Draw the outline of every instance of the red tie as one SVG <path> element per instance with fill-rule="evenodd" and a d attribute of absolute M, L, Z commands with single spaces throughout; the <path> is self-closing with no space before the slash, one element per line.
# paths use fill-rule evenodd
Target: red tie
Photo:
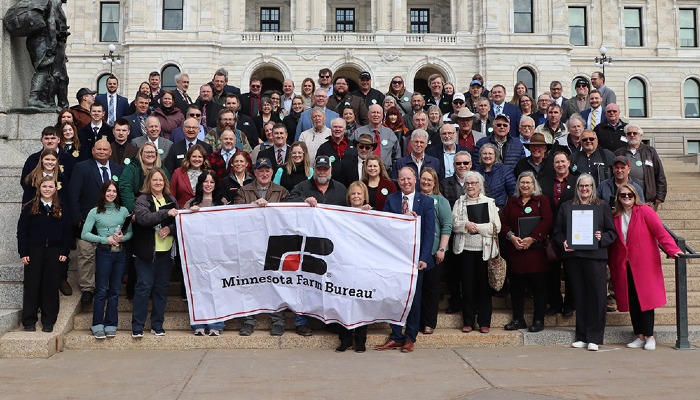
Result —
<path fill-rule="evenodd" d="M 375 135 L 375 137 L 374 139 L 377 144 L 377 146 L 374 150 L 374 154 L 379 157 L 381 157 L 381 143 L 379 131 L 375 129 L 374 131 Z"/>
<path fill-rule="evenodd" d="M 408 214 L 409 211 L 408 198 L 407 196 L 403 196 L 402 207 L 402 214 Z"/>

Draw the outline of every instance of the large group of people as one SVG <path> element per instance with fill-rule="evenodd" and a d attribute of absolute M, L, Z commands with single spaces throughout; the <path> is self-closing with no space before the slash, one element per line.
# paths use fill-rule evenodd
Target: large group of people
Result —
<path fill-rule="evenodd" d="M 393 76 L 385 94 L 372 87 L 371 73 L 361 72 L 359 89 L 349 92 L 348 78 L 323 67 L 316 80 L 305 78 L 297 95 L 293 80 L 285 80 L 282 91 L 264 90 L 261 78 L 251 77 L 247 94 L 228 84 L 228 72 L 222 68 L 190 98 L 188 74 L 177 74 L 175 91 L 162 90 L 158 72 L 151 73 L 130 103 L 118 93 L 118 78 L 109 76 L 105 95 L 84 87 L 77 92 L 77 105 L 60 111 L 56 124 L 41 131 L 42 149 L 28 157 L 21 178 L 23 204 L 17 234 L 20 257 L 25 267 L 23 329 L 33 332 L 41 309 L 42 330 L 51 332 L 59 307 L 58 291 L 70 296 L 72 289 L 66 277 L 69 254 L 77 258 L 81 303 L 93 305 L 92 333 L 97 340 L 117 335 L 117 304 L 123 278 L 127 278 L 126 297 L 133 300 L 132 337 L 142 338 L 151 299 L 150 325 L 153 335 L 165 335 L 164 321 L 171 270 L 179 270 L 174 219 L 180 209 L 193 210 L 230 204 L 255 204 L 261 207 L 278 202 L 305 202 L 312 206 L 329 204 L 420 216 L 422 220 L 418 281 L 405 328 L 393 324 L 390 337 L 375 349 L 412 352 L 419 332 L 430 334 L 436 331 L 442 281 L 449 289 L 448 313 L 462 313 L 462 332 L 491 332 L 492 296 L 512 296 L 512 320 L 503 329 L 543 331 L 547 314 L 577 315 L 574 346 L 595 350 L 602 344 L 609 297 L 615 295 L 619 311 L 630 311 L 635 338 L 627 347 L 654 349 L 654 309 L 666 303 L 657 242 L 672 257 L 681 254 L 654 212 L 667 196 L 663 165 L 655 149 L 642 142 L 642 128 L 624 120 L 602 73 L 575 81 L 576 97 L 563 99 L 561 82 L 555 81 L 536 100 L 519 81 L 509 103 L 505 85 L 497 84 L 486 90 L 482 76 L 476 73 L 463 93 L 438 74 L 429 77 L 429 93 L 408 92 L 402 76 Z M 583 208 L 593 212 L 591 241 L 586 248 L 570 242 L 572 213 Z M 339 350 L 365 351 L 367 328 L 341 329 Z M 489 261 L 500 254 L 507 262 L 507 284 L 497 292 L 489 286 Z M 220 336 L 224 323 L 192 326 L 195 336 Z M 305 315 L 295 315 L 295 332 L 303 337 L 314 334 Z M 284 314 L 272 313 L 271 335 L 284 335 Z M 248 336 L 254 332 L 256 316 L 245 317 L 239 335 Z M 525 298 L 529 292 L 535 298 L 532 322 L 525 320 Z M 566 290 L 560 290 L 563 269 Z"/>

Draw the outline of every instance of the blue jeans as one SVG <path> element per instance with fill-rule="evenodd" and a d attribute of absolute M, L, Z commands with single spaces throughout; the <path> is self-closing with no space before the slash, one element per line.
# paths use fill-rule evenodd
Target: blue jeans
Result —
<path fill-rule="evenodd" d="M 120 291 L 121 280 L 125 266 L 125 251 L 117 252 L 104 251 L 97 249 L 95 257 L 96 262 L 95 279 L 96 284 L 93 308 L 93 317 L 92 326 L 103 325 L 111 327 L 115 330 L 118 325 L 118 299 Z"/>
<path fill-rule="evenodd" d="M 192 329 L 194 330 L 198 329 L 213 330 L 213 329 L 221 331 L 224 330 L 225 324 L 225 322 L 216 322 L 218 323 L 204 324 L 199 324 L 191 325 Z"/>
<path fill-rule="evenodd" d="M 146 261 L 138 257 L 135 258 L 135 267 L 137 274 L 137 280 L 133 303 L 132 326 L 132 330 L 137 331 L 143 331 L 148 311 L 149 299 L 152 295 L 153 305 L 151 313 L 151 328 L 157 330 L 162 329 L 167 301 L 168 288 L 172 266 L 172 260 L 170 256 L 170 251 L 156 252 L 153 262 Z"/>
<path fill-rule="evenodd" d="M 295 312 L 295 318 L 294 325 L 296 326 L 307 325 L 309 320 L 309 317 L 305 315 L 297 314 Z"/>

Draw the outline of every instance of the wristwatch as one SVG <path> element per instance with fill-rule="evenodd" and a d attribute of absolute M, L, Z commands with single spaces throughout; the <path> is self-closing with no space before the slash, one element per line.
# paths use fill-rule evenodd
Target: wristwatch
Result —
<path fill-rule="evenodd" d="M 437 251 L 443 251 L 444 253 L 445 249 L 446 248 L 438 248 Z"/>

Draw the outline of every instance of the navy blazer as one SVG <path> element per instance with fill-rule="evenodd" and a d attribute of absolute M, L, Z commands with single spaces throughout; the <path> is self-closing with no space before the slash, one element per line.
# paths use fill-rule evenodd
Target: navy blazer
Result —
<path fill-rule="evenodd" d="M 76 164 L 73 173 L 69 186 L 70 206 L 70 214 L 74 223 L 84 221 L 89 211 L 96 206 L 103 183 L 101 170 L 98 168 L 95 160 L 89 159 Z M 108 165 L 112 176 L 121 176 L 124 167 L 109 160 Z"/>
<path fill-rule="evenodd" d="M 185 139 L 173 144 L 170 149 L 166 157 L 164 158 L 163 163 L 168 170 L 173 172 L 180 167 L 185 156 L 187 152 L 187 147 Z M 212 147 L 209 143 L 197 139 L 196 144 L 202 145 L 207 153 L 203 159 L 207 160 L 209 155 L 213 153 L 214 151 Z"/>
<path fill-rule="evenodd" d="M 444 175 L 446 170 L 444 160 L 444 146 L 441 144 L 427 148 L 425 153 L 435 158 L 439 161 L 441 168 L 443 172 L 443 176 L 440 178 L 442 183 L 445 177 Z M 467 151 L 471 156 L 471 151 L 466 147 L 462 146 L 457 143 L 455 143 L 456 148 L 455 151 L 457 153 L 461 151 Z"/>
<path fill-rule="evenodd" d="M 432 251 L 435 233 L 435 216 L 434 203 L 432 198 L 417 191 L 414 196 L 413 207 L 413 211 L 417 213 L 421 218 L 421 237 L 419 261 L 424 261 L 427 265 L 427 269 L 434 267 L 434 260 L 432 255 Z M 400 190 L 388 195 L 384 207 L 384 211 L 400 214 L 403 194 Z"/>
<path fill-rule="evenodd" d="M 510 121 L 510 136 L 517 138 L 519 137 L 519 127 L 520 121 L 522 114 L 519 107 L 515 105 L 508 102 L 503 102 L 503 108 L 502 113 L 508 116 Z M 494 105 L 492 102 L 491 109 L 488 114 L 492 119 L 495 118 L 494 111 Z"/>
<path fill-rule="evenodd" d="M 91 123 L 80 129 L 77 133 L 81 144 L 80 153 L 78 161 L 84 161 L 82 160 L 92 159 L 92 149 L 96 140 L 105 137 L 112 144 L 115 140 L 112 132 L 112 128 L 105 122 L 103 122 L 99 130 L 96 138 L 92 129 Z"/>
<path fill-rule="evenodd" d="M 301 115 L 298 122 L 295 135 L 295 141 L 299 141 L 299 135 L 306 130 L 313 128 L 313 123 L 311 119 L 311 110 L 305 110 Z M 326 107 L 325 112 L 325 124 L 330 130 L 331 126 L 331 122 L 334 118 L 338 118 L 339 114 L 332 110 Z M 287 133 L 291 135 L 293 133 L 289 132 Z"/>
<path fill-rule="evenodd" d="M 117 94 L 117 98 L 116 111 L 115 121 L 127 115 L 129 110 L 129 102 L 127 98 Z M 108 118 L 108 100 L 106 92 L 105 94 L 100 94 L 95 97 L 95 102 L 102 104 L 104 108 L 105 114 L 105 120 L 109 119 Z"/>
<path fill-rule="evenodd" d="M 590 107 L 581 112 L 580 114 L 583 119 L 585 123 L 585 127 L 586 129 L 590 129 L 588 122 L 588 118 L 592 110 Z M 602 117 L 600 121 L 599 122 L 598 120 L 596 125 L 604 124 L 603 123 L 607 122 L 606 115 L 604 108 L 603 108 L 601 112 Z"/>
<path fill-rule="evenodd" d="M 134 113 L 124 117 L 129 123 L 130 132 L 127 140 L 130 141 L 145 134 L 146 133 L 142 132 L 138 114 Z M 148 113 L 146 113 L 145 117 L 148 118 Z"/>
<path fill-rule="evenodd" d="M 439 181 L 444 180 L 445 176 L 444 170 L 439 160 L 425 153 L 420 172 L 417 166 L 410 154 L 405 157 L 396 160 L 390 174 L 391 178 L 397 180 L 400 169 L 406 166 L 411 167 L 415 172 L 418 179 L 416 186 L 419 191 L 420 187 L 419 183 L 420 175 L 425 167 L 432 167 L 437 173 Z M 439 182 L 435 183 L 439 185 Z"/>

